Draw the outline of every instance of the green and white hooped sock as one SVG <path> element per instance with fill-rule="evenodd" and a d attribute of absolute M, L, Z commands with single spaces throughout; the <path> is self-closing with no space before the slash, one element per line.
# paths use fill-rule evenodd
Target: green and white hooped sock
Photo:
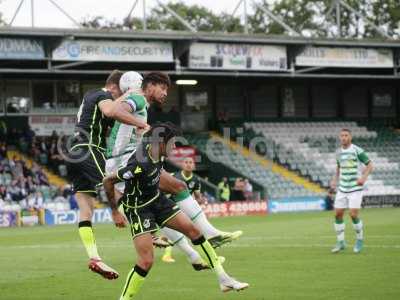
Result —
<path fill-rule="evenodd" d="M 334 227 L 337 237 L 337 241 L 339 242 L 343 242 L 345 238 L 345 223 L 341 220 L 336 219 L 335 222 Z"/>
<path fill-rule="evenodd" d="M 361 219 L 355 218 L 351 220 L 353 221 L 353 227 L 356 233 L 356 238 L 359 240 L 363 240 L 363 223 Z"/>
<path fill-rule="evenodd" d="M 202 210 L 201 206 L 198 203 L 190 194 L 189 190 L 185 190 L 175 195 L 175 200 L 182 211 L 195 223 L 206 238 L 207 239 L 217 236 L 222 233 L 217 229 L 210 223 Z"/>

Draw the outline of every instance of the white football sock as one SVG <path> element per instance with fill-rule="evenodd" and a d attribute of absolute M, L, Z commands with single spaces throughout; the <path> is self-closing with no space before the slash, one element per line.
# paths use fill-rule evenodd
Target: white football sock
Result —
<path fill-rule="evenodd" d="M 193 248 L 189 243 L 183 234 L 170 228 L 165 227 L 161 229 L 162 234 L 166 236 L 170 241 L 174 243 L 174 246 L 177 246 L 188 258 L 191 263 L 199 263 L 200 260 L 201 262 L 201 256 Z"/>
<path fill-rule="evenodd" d="M 337 241 L 342 242 L 340 241 L 344 241 L 345 237 L 345 223 L 343 223 L 339 224 L 335 223 L 334 226 L 336 233 L 337 237 Z"/>
<path fill-rule="evenodd" d="M 191 196 L 178 202 L 179 207 L 197 226 L 206 238 L 207 239 L 217 236 L 222 233 L 217 229 L 209 222 L 197 201 Z"/>
<path fill-rule="evenodd" d="M 360 219 L 359 222 L 356 224 L 353 223 L 353 227 L 356 233 L 356 237 L 358 240 L 362 240 L 363 238 L 363 223 Z"/>

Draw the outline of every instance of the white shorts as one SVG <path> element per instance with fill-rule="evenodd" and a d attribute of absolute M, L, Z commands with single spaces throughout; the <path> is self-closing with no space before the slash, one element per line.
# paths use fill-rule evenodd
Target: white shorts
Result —
<path fill-rule="evenodd" d="M 363 191 L 357 191 L 346 193 L 339 191 L 338 191 L 335 198 L 334 207 L 339 209 L 343 209 L 347 208 L 352 209 L 360 209 L 361 207 L 363 195 Z"/>
<path fill-rule="evenodd" d="M 132 153 L 128 153 L 121 156 L 112 158 L 106 160 L 106 166 L 105 170 L 107 175 L 108 175 L 114 172 L 117 172 L 118 169 L 126 165 Z M 125 188 L 125 184 L 124 182 L 120 182 L 115 185 L 115 186 L 118 191 L 122 193 L 123 193 Z"/>

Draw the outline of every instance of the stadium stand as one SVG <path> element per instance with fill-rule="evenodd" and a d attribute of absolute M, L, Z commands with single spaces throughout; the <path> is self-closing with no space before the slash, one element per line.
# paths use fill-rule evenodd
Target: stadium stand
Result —
<path fill-rule="evenodd" d="M 8 150 L 6 142 L 1 144 L 2 151 L 0 155 L 0 209 L 4 211 L 17 211 L 21 209 L 36 209 L 45 208 L 55 210 L 64 210 L 69 209 L 75 205 L 73 202 L 75 201 L 70 189 L 65 180 L 47 170 L 31 159 L 16 150 Z"/>
<path fill-rule="evenodd" d="M 336 156 L 335 152 L 338 147 L 337 138 L 340 129 L 347 128 L 351 130 L 354 138 L 353 142 L 366 150 L 374 162 L 375 170 L 368 182 L 365 195 L 391 195 L 400 193 L 399 185 L 400 181 L 399 153 L 400 149 L 399 136 L 382 125 L 368 128 L 353 121 L 343 122 L 245 122 L 244 126 L 246 131 L 252 131 L 257 135 L 263 136 L 268 142 L 272 142 L 275 146 L 274 150 L 278 162 L 296 171 L 303 176 L 308 176 L 313 182 L 318 182 L 324 187 L 328 187 L 336 167 Z"/>
<path fill-rule="evenodd" d="M 225 139 L 214 133 L 210 135 L 205 135 L 189 136 L 189 140 L 190 144 L 195 145 L 201 153 L 207 153 L 209 157 L 212 156 L 214 160 L 220 162 L 227 168 L 232 168 L 238 171 L 244 176 L 256 182 L 265 188 L 270 198 L 276 198 L 296 196 L 314 196 L 323 194 L 323 190 L 317 187 L 311 183 L 272 162 L 252 153 L 245 148 L 238 145 L 229 140 Z"/>

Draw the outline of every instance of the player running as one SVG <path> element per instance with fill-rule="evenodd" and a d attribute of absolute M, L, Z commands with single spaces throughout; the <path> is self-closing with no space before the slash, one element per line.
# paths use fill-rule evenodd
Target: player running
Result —
<path fill-rule="evenodd" d="M 334 227 L 337 235 L 337 241 L 336 246 L 332 249 L 332 253 L 336 253 L 344 250 L 346 246 L 345 241 L 345 224 L 343 220 L 344 212 L 346 208 L 350 208 L 350 215 L 353 223 L 353 227 L 356 233 L 356 242 L 353 249 L 354 253 L 360 253 L 363 247 L 363 223 L 359 217 L 359 211 L 361 207 L 363 192 L 363 187 L 369 175 L 372 171 L 373 167 L 372 163 L 365 151 L 352 143 L 352 138 L 351 131 L 347 129 L 341 129 L 340 136 L 341 147 L 337 152 L 337 170 L 331 184 L 332 189 L 336 189 L 338 180 L 339 183 L 334 205 L 335 209 L 335 223 Z M 366 166 L 360 175 L 360 166 L 362 163 Z"/>
<path fill-rule="evenodd" d="M 193 172 L 195 168 L 195 160 L 191 157 L 186 157 L 182 162 L 182 170 L 174 174 L 174 177 L 185 182 L 191 194 L 197 202 L 199 204 L 203 204 L 206 201 L 203 196 L 201 192 L 201 184 L 199 180 Z M 160 231 L 168 237 L 172 244 L 177 246 L 185 253 L 190 257 L 190 252 L 187 252 L 186 249 L 182 249 L 180 244 L 183 238 L 185 240 L 184 236 L 180 233 L 172 230 L 168 228 L 164 228 Z M 170 263 L 175 261 L 172 256 L 172 247 L 167 247 L 162 257 L 162 261 Z M 226 242 L 230 242 L 232 240 L 237 238 L 242 235 L 242 231 L 237 231 L 232 233 L 230 237 Z M 215 248 L 223 244 L 216 238 L 210 238 L 209 241 Z M 194 206 L 197 210 L 197 214 L 202 214 L 203 213 L 199 205 Z M 174 201 L 174 196 L 170 198 Z M 222 262 L 224 259 L 221 256 Z"/>
<path fill-rule="evenodd" d="M 203 255 L 209 265 L 216 273 L 221 290 L 225 292 L 232 290 L 242 290 L 248 287 L 248 284 L 237 281 L 226 274 L 214 250 L 210 244 L 186 215 L 182 213 L 174 202 L 161 193 L 159 187 L 162 170 L 163 158 L 167 156 L 175 146 L 175 138 L 179 133 L 176 127 L 169 123 L 154 125 L 149 132 L 145 134 L 146 140 L 138 146 L 129 159 L 127 165 L 116 172 L 104 178 L 103 183 L 112 212 L 113 219 L 117 227 L 124 227 L 126 223 L 124 215 L 118 211 L 118 202 L 115 198 L 114 183 L 125 181 L 125 190 L 120 202 L 129 221 L 134 243 L 138 258 L 137 263 L 128 275 L 120 300 L 133 299 L 140 289 L 154 261 L 154 252 L 151 233 L 157 231 L 159 227 L 165 226 L 180 231 L 190 238 L 193 244 Z"/>
<path fill-rule="evenodd" d="M 70 148 L 66 158 L 68 170 L 68 175 L 72 183 L 80 211 L 79 218 L 79 234 L 90 259 L 89 263 L 89 267 L 92 271 L 100 274 L 107 279 L 115 279 L 119 276 L 117 272 L 102 261 L 98 253 L 91 222 L 94 208 L 94 202 L 97 195 L 97 187 L 102 184 L 105 170 L 105 159 L 106 137 L 107 130 L 111 127 L 114 119 L 124 123 L 130 124 L 147 131 L 149 127 L 146 122 L 137 118 L 130 113 L 130 106 L 126 103 L 120 100 L 124 98 L 119 88 L 119 82 L 123 72 L 115 70 L 108 77 L 104 88 L 90 91 L 85 94 L 77 116 L 77 121 L 71 149 Z"/>
<path fill-rule="evenodd" d="M 171 83 L 169 77 L 165 73 L 159 72 L 150 72 L 141 80 L 140 75 L 136 72 L 131 71 L 124 74 L 121 78 L 122 85 L 120 85 L 122 92 L 129 88 L 136 92 L 130 93 L 124 100 L 130 104 L 133 114 L 141 118 L 147 122 L 147 110 L 151 104 L 163 105 L 165 103 L 169 87 Z M 232 232 L 224 232 L 220 231 L 210 224 L 200 206 L 193 198 L 185 183 L 179 180 L 167 172 L 163 170 L 161 171 L 160 189 L 165 192 L 174 195 L 174 199 L 178 204 L 181 210 L 191 218 L 200 229 L 205 236 L 215 248 L 232 241 L 238 238 L 243 233 L 240 231 Z M 133 126 L 123 125 L 115 121 L 110 137 L 108 145 L 106 169 L 108 174 L 116 171 L 117 167 L 125 165 L 129 156 L 129 152 L 136 149 L 143 132 Z M 192 265 L 194 262 L 194 253 L 190 251 L 187 245 L 182 245 L 182 249 L 186 249 L 188 257 L 192 257 Z M 165 234 L 172 241 L 176 241 L 182 237 L 182 234 L 175 233 L 179 235 Z M 116 186 L 117 192 L 122 193 L 124 184 L 123 183 Z M 135 93 L 139 91 L 140 81 L 142 89 L 139 93 Z"/>

